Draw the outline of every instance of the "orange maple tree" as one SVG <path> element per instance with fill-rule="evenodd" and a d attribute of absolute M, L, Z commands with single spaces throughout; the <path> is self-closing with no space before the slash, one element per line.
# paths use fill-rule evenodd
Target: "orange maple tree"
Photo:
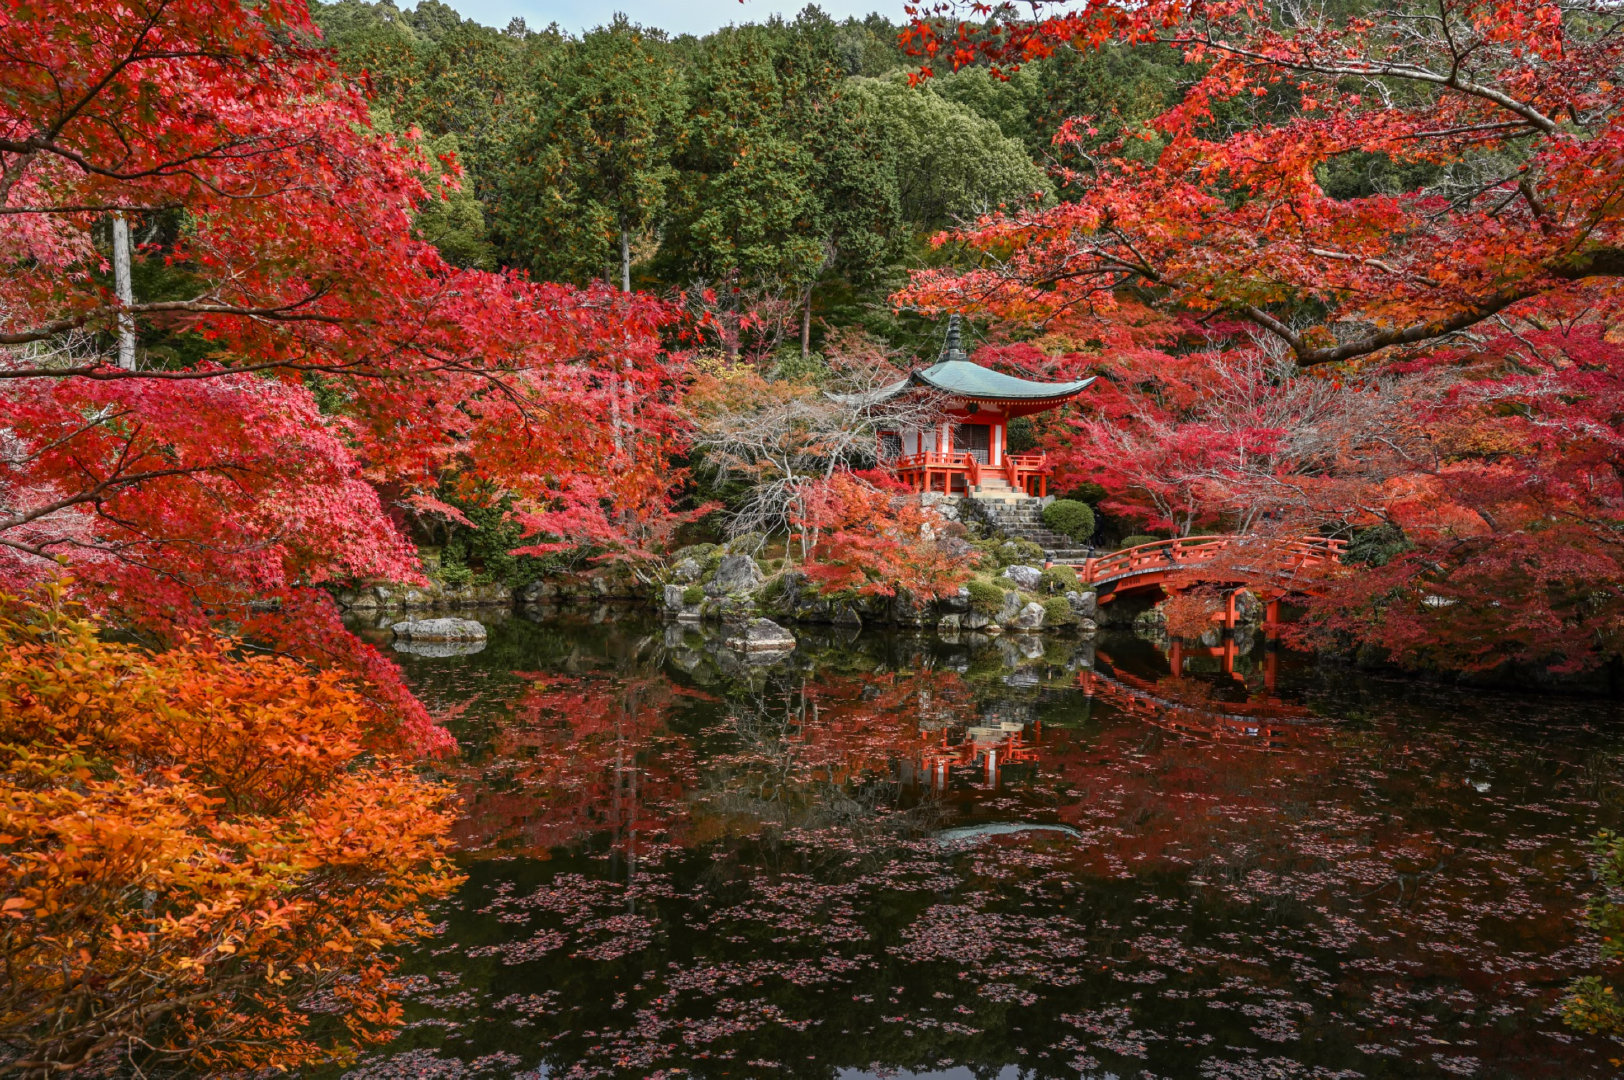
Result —
<path fill-rule="evenodd" d="M 452 815 L 448 788 L 418 778 L 405 759 L 398 723 L 337 673 L 316 673 L 289 658 L 235 655 L 229 641 L 199 640 L 157 655 L 108 641 L 55 590 L 35 602 L 0 603 L 0 949 L 0 1043 L 10 1048 L 0 1072 L 47 1076 L 114 1061 L 177 1064 L 212 1072 L 296 1068 L 386 1037 L 400 1020 L 385 951 L 431 931 L 424 903 L 447 895 L 460 880 L 445 858 Z"/>

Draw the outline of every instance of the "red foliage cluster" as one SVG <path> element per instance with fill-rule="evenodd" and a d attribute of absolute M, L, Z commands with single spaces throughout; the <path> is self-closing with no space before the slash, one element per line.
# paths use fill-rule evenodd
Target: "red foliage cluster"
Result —
<path fill-rule="evenodd" d="M 804 494 L 795 525 L 811 538 L 811 556 L 803 571 L 825 593 L 848 592 L 859 595 L 894 595 L 900 590 L 920 598 L 934 598 L 958 587 L 970 576 L 964 558 L 952 558 L 936 541 L 944 522 L 882 476 L 841 471 Z"/>
<path fill-rule="evenodd" d="M 515 275 L 456 270 L 411 232 L 412 210 L 442 194 L 418 142 L 374 133 L 363 97 L 330 67 L 302 1 L 243 5 L 230 0 L 145 0 L 129 5 L 45 4 L 0 10 L 0 327 L 0 404 L 7 421 L 0 457 L 0 582 L 19 588 L 71 563 L 79 593 L 165 636 L 255 609 L 255 628 L 296 654 L 346 660 L 370 678 L 395 683 L 376 655 L 345 646 L 330 616 L 306 633 L 319 598 L 303 591 L 339 579 L 417 580 L 415 553 L 398 526 L 403 513 L 456 513 L 436 496 L 444 480 L 508 496 L 535 552 L 584 543 L 636 554 L 659 527 L 667 504 L 674 374 L 658 340 L 668 310 L 648 297 L 533 283 Z M 134 222 L 139 261 L 161 268 L 166 296 L 118 300 L 97 237 L 113 214 Z M 107 350 L 121 326 L 174 347 L 148 352 L 134 368 L 116 366 Z"/>
<path fill-rule="evenodd" d="M 1051 425 L 1046 438 L 1066 477 L 1101 482 L 1109 509 L 1153 528 L 1281 533 L 1385 529 L 1386 547 L 1353 545 L 1369 572 L 1341 579 L 1319 600 L 1313 641 L 1376 642 L 1405 664 L 1461 670 L 1518 662 L 1574 669 L 1600 664 L 1624 647 L 1624 490 L 1621 485 L 1619 278 L 1624 275 L 1624 93 L 1615 76 L 1624 48 L 1606 5 L 1471 0 L 1293 22 L 1289 12 L 1243 0 L 1197 5 L 1092 0 L 1075 6 L 1037 5 L 1033 18 L 947 23 L 940 8 L 917 22 L 912 37 L 923 54 L 1010 65 L 1068 48 L 1159 43 L 1180 49 L 1195 81 L 1145 132 L 1124 131 L 1067 182 L 1061 203 L 987 217 L 955 238 L 999 256 L 972 272 L 920 271 L 904 299 L 927 309 L 958 308 L 1046 330 L 1056 371 L 1089 367 L 1105 375 L 1075 433 Z M 1326 188 L 1351 157 L 1430 179 L 1361 195 Z M 1160 145 L 1154 156 L 1129 143 L 1144 136 Z"/>

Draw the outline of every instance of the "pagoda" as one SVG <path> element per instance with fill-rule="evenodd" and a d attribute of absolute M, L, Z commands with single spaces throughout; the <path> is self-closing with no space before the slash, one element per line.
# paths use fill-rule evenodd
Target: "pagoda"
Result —
<path fill-rule="evenodd" d="M 1008 452 L 1008 421 L 1059 407 L 1077 398 L 1096 378 L 1060 383 L 1033 381 L 994 371 L 970 361 L 961 343 L 958 314 L 950 317 L 944 347 L 935 365 L 911 371 L 906 378 L 876 394 L 882 401 L 921 387 L 944 396 L 943 420 L 932 427 L 879 431 L 879 460 L 915 490 L 1005 499 L 1046 495 L 1050 467 L 1046 455 Z"/>

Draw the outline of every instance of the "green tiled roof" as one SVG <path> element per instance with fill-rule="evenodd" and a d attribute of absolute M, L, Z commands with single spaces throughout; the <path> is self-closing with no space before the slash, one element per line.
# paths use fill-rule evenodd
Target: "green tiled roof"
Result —
<path fill-rule="evenodd" d="M 1096 378 L 1062 383 L 1037 382 L 997 372 L 964 359 L 949 359 L 912 373 L 911 380 L 957 397 L 1002 400 L 1040 400 L 1072 396 L 1089 386 Z"/>

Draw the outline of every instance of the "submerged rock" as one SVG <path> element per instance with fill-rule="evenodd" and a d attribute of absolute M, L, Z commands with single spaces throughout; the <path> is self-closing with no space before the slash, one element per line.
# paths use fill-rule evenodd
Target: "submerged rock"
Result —
<path fill-rule="evenodd" d="M 768 619 L 757 617 L 744 626 L 738 635 L 726 640 L 727 648 L 748 653 L 793 651 L 797 643 L 795 637 L 782 627 Z"/>
<path fill-rule="evenodd" d="M 450 641 L 423 641 L 404 639 L 398 639 L 391 645 L 396 652 L 428 657 L 444 657 L 470 655 L 480 652 L 486 647 L 485 639 Z"/>
<path fill-rule="evenodd" d="M 398 639 L 413 642 L 483 642 L 487 635 L 486 628 L 475 620 L 456 618 L 436 618 L 423 620 L 413 620 L 394 623 L 390 628 Z"/>

